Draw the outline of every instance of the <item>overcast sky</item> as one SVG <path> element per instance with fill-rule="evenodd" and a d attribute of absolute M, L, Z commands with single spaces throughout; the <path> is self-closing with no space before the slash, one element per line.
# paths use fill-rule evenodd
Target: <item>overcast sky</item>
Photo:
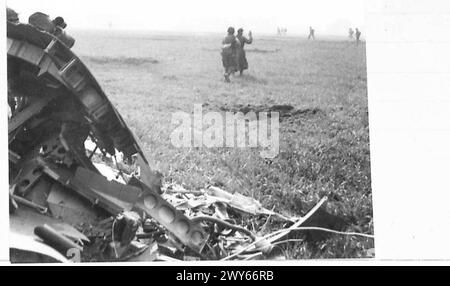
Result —
<path fill-rule="evenodd" d="M 306 34 L 309 26 L 313 26 L 317 33 L 332 35 L 346 35 L 348 27 L 354 27 L 364 28 L 364 0 L 230 0 L 226 1 L 208 0 L 166 0 L 162 1 L 128 0 L 124 1 L 112 0 L 93 0 L 89 1 L 71 0 L 7 0 L 7 6 L 17 11 L 21 20 L 26 22 L 30 14 L 37 11 L 44 12 L 52 17 L 63 16 L 70 28 L 89 29 L 142 30 L 184 32 L 224 32 L 228 26 L 243 27 L 256 33 L 266 34 L 275 33 L 278 26 L 287 28 L 289 34 Z"/>

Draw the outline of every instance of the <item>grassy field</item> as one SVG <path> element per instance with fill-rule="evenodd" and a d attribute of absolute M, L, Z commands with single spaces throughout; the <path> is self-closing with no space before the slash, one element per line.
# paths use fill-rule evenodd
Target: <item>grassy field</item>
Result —
<path fill-rule="evenodd" d="M 247 47 L 247 56 L 250 68 L 242 78 L 234 77 L 229 85 L 223 81 L 219 49 L 222 35 L 206 35 L 118 34 L 80 31 L 72 34 L 78 39 L 74 49 L 86 63 L 139 139 L 152 166 L 163 174 L 166 181 L 182 184 L 191 189 L 203 188 L 208 184 L 218 185 L 229 191 L 236 191 L 255 198 L 266 207 L 287 215 L 301 216 L 324 195 L 329 195 L 326 211 L 343 219 L 346 225 L 345 230 L 373 234 L 366 71 L 365 44 L 358 46 L 346 41 L 319 41 L 309 42 L 299 38 L 255 37 L 254 44 Z M 239 110 L 243 107 L 250 111 L 277 105 L 290 105 L 299 111 L 295 116 L 281 118 L 280 126 L 280 153 L 274 160 L 261 159 L 258 149 L 224 148 L 174 148 L 170 141 L 170 135 L 175 126 L 171 124 L 171 115 L 177 111 L 192 112 L 194 103 L 203 104 L 203 111 Z M 372 239 L 335 235 L 319 241 L 306 240 L 283 245 L 283 250 L 289 259 L 367 257 L 367 250 L 374 247 Z"/>

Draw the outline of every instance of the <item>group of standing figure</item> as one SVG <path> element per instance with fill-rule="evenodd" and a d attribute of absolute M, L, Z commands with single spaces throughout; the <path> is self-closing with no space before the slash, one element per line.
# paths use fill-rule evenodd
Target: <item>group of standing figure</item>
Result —
<path fill-rule="evenodd" d="M 251 44 L 253 40 L 252 34 L 250 30 L 246 38 L 243 33 L 244 31 L 242 28 L 238 29 L 236 36 L 234 27 L 229 27 L 227 31 L 227 36 L 223 39 L 222 44 L 222 53 L 221 51 L 223 67 L 225 68 L 224 77 L 226 82 L 230 82 L 230 75 L 231 75 L 238 71 L 241 76 L 244 70 L 248 69 L 248 62 L 247 62 L 245 50 L 244 51 L 245 44 Z"/>
<path fill-rule="evenodd" d="M 222 44 L 222 51 L 221 53 L 224 70 L 224 77 L 226 82 L 230 82 L 230 76 L 239 70 L 239 74 L 242 75 L 244 70 L 248 69 L 248 64 L 244 47 L 245 47 L 245 44 L 252 44 L 253 38 L 250 30 L 246 38 L 243 33 L 244 31 L 242 28 L 238 29 L 236 36 L 234 27 L 229 27 L 227 31 L 227 36 L 223 39 Z M 356 44 L 359 45 L 361 33 L 358 28 L 355 28 L 355 32 L 352 28 L 349 28 L 349 38 L 353 40 L 355 35 L 356 40 Z M 309 33 L 308 40 L 315 40 L 315 30 L 311 27 L 309 27 Z M 278 28 L 278 34 L 280 34 L 280 28 Z"/>
<path fill-rule="evenodd" d="M 361 32 L 360 32 L 358 28 L 355 28 L 355 32 L 352 28 L 349 28 L 349 39 L 352 40 L 354 39 L 354 34 L 356 39 L 356 44 L 359 45 L 360 41 Z"/>
<path fill-rule="evenodd" d="M 356 40 L 356 44 L 359 45 L 360 42 L 361 32 L 358 28 L 355 28 L 355 30 L 351 29 L 353 28 L 349 28 L 349 39 L 353 40 L 355 35 Z M 310 25 L 309 30 L 308 40 L 315 40 L 315 31 Z"/>

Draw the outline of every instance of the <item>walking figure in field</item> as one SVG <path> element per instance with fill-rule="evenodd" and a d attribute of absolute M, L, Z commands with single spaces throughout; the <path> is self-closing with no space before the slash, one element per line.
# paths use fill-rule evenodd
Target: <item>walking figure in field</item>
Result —
<path fill-rule="evenodd" d="M 280 36 L 285 36 L 287 33 L 287 28 L 279 27 L 277 27 L 277 35 Z"/>
<path fill-rule="evenodd" d="M 361 32 L 360 32 L 358 28 L 354 29 L 356 30 L 356 34 L 355 32 L 356 38 L 356 44 L 359 45 L 360 41 Z"/>
<path fill-rule="evenodd" d="M 239 42 L 239 45 L 237 50 L 238 68 L 240 75 L 242 75 L 244 70 L 248 69 L 248 62 L 246 58 L 246 55 L 244 47 L 245 47 L 245 44 L 252 44 L 253 40 L 252 33 L 253 32 L 249 31 L 248 36 L 248 38 L 243 35 L 243 30 L 241 27 L 238 31 L 237 38 Z"/>
<path fill-rule="evenodd" d="M 349 39 L 352 40 L 353 40 L 354 36 L 354 30 L 351 28 L 350 27 L 348 32 L 349 34 Z"/>
<path fill-rule="evenodd" d="M 225 70 L 224 73 L 225 81 L 230 83 L 230 75 L 237 71 L 238 67 L 237 58 L 237 49 L 239 48 L 240 44 L 235 35 L 234 36 L 235 30 L 233 27 L 229 27 L 227 31 L 227 36 L 223 39 L 222 44 L 222 49 L 221 53 L 223 66 Z"/>
<path fill-rule="evenodd" d="M 308 40 L 313 39 L 314 41 L 315 37 L 315 31 L 310 25 L 309 29 L 309 33 Z"/>

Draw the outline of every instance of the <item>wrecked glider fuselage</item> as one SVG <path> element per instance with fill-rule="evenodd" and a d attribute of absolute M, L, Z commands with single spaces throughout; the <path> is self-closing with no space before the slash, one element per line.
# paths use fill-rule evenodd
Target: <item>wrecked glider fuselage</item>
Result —
<path fill-rule="evenodd" d="M 84 234 L 93 232 L 94 227 L 111 217 L 121 217 L 125 223 L 120 231 L 113 223 L 111 240 L 117 259 L 117 247 L 129 246 L 136 231 L 136 221 L 152 220 L 190 249 L 199 253 L 205 244 L 207 236 L 201 226 L 189 219 L 160 196 L 160 180 L 150 167 L 134 136 L 85 65 L 70 49 L 75 41 L 56 26 L 52 31 L 52 23 L 45 14 L 37 13 L 34 18 L 30 17 L 30 24 L 24 24 L 17 21 L 7 21 L 8 101 L 11 111 L 8 125 L 9 147 L 10 215 L 11 231 L 27 235 L 37 235 L 45 242 L 67 256 L 64 252 L 74 248 L 52 228 L 44 226 L 54 221 L 68 224 Z M 131 212 L 140 214 L 136 220 L 126 214 Z M 120 233 L 130 236 L 121 241 Z"/>

